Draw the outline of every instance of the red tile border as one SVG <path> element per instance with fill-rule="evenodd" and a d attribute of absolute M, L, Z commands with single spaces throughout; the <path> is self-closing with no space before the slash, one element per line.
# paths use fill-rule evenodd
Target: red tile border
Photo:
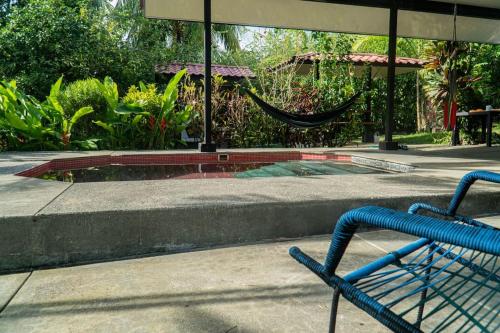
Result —
<path fill-rule="evenodd" d="M 78 169 L 115 164 L 132 165 L 156 165 L 169 164 L 173 165 L 194 164 L 219 164 L 250 163 L 281 162 L 293 160 L 333 160 L 338 161 L 351 162 L 351 155 L 340 155 L 329 153 L 325 154 L 319 153 L 305 153 L 297 151 L 289 152 L 240 152 L 218 153 L 197 153 L 163 154 L 158 154 L 114 155 L 105 155 L 85 157 L 56 159 L 27 170 L 17 173 L 16 176 L 37 177 L 51 170 L 59 170 Z M 232 173 L 222 172 L 220 173 L 214 173 L 185 175 L 176 179 L 218 178 L 228 178 L 232 177 Z M 228 160 L 219 161 L 219 155 L 228 155 Z"/>

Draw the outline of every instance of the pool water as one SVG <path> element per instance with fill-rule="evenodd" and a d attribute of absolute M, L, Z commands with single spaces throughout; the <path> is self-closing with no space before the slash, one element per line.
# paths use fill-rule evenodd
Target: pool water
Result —
<path fill-rule="evenodd" d="M 383 173 L 383 171 L 356 165 L 349 163 L 343 163 L 328 161 L 289 161 L 287 162 L 278 162 L 255 169 L 249 170 L 242 172 L 235 173 L 235 178 L 268 177 L 293 176 L 308 176 L 331 175 L 360 174 L 366 174 Z"/>
<path fill-rule="evenodd" d="M 286 162 L 266 163 L 227 163 L 211 164 L 165 165 L 110 165 L 80 169 L 62 170 L 51 170 L 37 177 L 41 179 L 78 183 L 87 182 L 126 181 L 180 179 L 223 178 L 244 178 L 267 177 L 298 176 L 338 175 L 351 174 L 364 174 L 383 173 L 383 171 L 351 164 L 328 161 L 290 161 Z"/>

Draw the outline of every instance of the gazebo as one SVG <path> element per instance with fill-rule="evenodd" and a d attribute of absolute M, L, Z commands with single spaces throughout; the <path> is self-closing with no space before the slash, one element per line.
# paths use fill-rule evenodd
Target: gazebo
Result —
<path fill-rule="evenodd" d="M 500 44 L 500 1 L 496 0 L 340 0 L 182 0 L 142 0 L 145 16 L 151 18 L 204 22 L 205 32 L 205 137 L 200 149 L 205 152 L 215 151 L 215 145 L 212 141 L 211 132 L 211 48 L 212 44 L 211 33 L 211 23 L 218 23 L 324 31 L 362 34 L 389 35 L 387 77 L 387 109 L 385 117 L 385 140 L 378 146 L 384 150 L 397 150 L 399 145 L 393 139 L 394 99 L 396 63 L 396 41 L 398 36 L 428 39 L 449 40 L 454 39 L 454 26 L 456 26 L 456 40 Z"/>

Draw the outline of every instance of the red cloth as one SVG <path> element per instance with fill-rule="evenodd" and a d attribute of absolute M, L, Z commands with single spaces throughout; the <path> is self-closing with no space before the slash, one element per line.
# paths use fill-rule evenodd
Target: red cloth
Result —
<path fill-rule="evenodd" d="M 449 117 L 448 110 L 448 102 L 444 102 L 444 125 L 445 129 L 454 129 L 456 126 L 457 115 L 458 105 L 456 101 L 452 101 L 451 113 L 451 117 Z"/>

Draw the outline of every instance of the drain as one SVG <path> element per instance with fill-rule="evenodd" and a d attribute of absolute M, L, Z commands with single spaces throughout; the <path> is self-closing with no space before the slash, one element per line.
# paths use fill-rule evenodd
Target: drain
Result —
<path fill-rule="evenodd" d="M 219 162 L 224 161 L 229 161 L 229 155 L 227 154 L 219 154 L 218 156 L 218 160 Z"/>

